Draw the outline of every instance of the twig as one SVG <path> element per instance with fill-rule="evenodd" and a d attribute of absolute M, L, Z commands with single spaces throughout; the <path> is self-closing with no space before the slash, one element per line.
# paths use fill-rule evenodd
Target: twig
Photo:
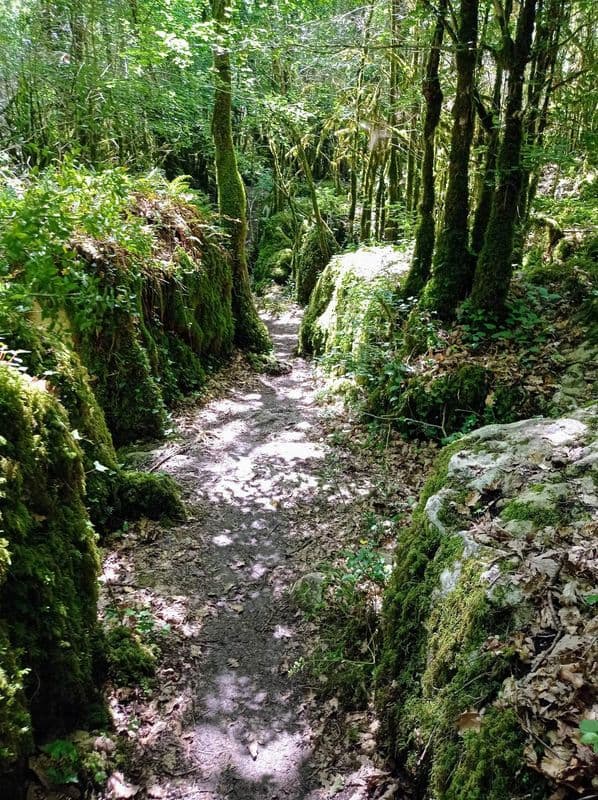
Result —
<path fill-rule="evenodd" d="M 181 445 L 172 451 L 171 451 L 156 463 L 151 466 L 147 471 L 150 473 L 154 472 L 160 468 L 163 464 L 176 455 L 178 455 L 185 450 L 188 445 Z"/>

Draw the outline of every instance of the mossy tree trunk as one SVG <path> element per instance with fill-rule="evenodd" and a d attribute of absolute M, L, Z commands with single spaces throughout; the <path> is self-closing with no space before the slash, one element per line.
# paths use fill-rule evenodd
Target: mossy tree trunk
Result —
<path fill-rule="evenodd" d="M 232 129 L 232 86 L 230 52 L 218 44 L 214 49 L 213 56 L 215 75 L 214 105 L 212 119 L 212 132 L 215 149 L 215 161 L 219 208 L 223 223 L 228 233 L 233 275 L 232 306 L 235 319 L 235 341 L 238 346 L 256 352 L 265 352 L 271 349 L 271 344 L 265 327 L 258 316 L 251 291 L 247 264 L 246 241 L 248 227 L 245 188 L 238 168 Z M 230 0 L 212 0 L 213 17 L 219 28 L 223 25 L 230 5 Z"/>
<path fill-rule="evenodd" d="M 371 32 L 371 24 L 375 6 L 373 2 L 369 5 L 364 21 L 361 57 L 357 77 L 357 86 L 356 91 L 354 129 L 351 139 L 351 146 L 349 162 L 350 176 L 350 199 L 347 225 L 349 241 L 353 239 L 358 197 L 359 147 L 361 135 L 362 109 L 364 94 L 365 73 L 368 57 L 369 44 Z"/>
<path fill-rule="evenodd" d="M 380 145 L 374 143 L 368 160 L 363 193 L 363 202 L 360 229 L 360 238 L 363 243 L 371 239 L 372 213 L 374 202 L 374 194 L 376 182 L 376 177 L 381 159 Z"/>
<path fill-rule="evenodd" d="M 524 0 L 520 7 L 514 42 L 510 36 L 507 25 L 503 25 L 503 51 L 511 55 L 507 67 L 509 71 L 504 132 L 498 158 L 498 179 L 483 247 L 477 265 L 471 300 L 475 307 L 499 314 L 503 311 L 512 274 L 512 258 L 519 197 L 522 183 L 521 155 L 523 136 L 522 110 L 525 69 L 530 57 L 533 31 L 535 21 L 537 0 Z"/>
<path fill-rule="evenodd" d="M 483 104 L 480 97 L 476 94 L 476 104 L 481 124 L 486 134 L 486 153 L 480 190 L 474 215 L 471 238 L 471 248 L 474 258 L 478 256 L 483 246 L 485 234 L 489 220 L 495 184 L 495 177 L 499 140 L 499 122 L 503 73 L 502 67 L 497 64 L 491 110 L 487 109 Z"/>
<path fill-rule="evenodd" d="M 433 34 L 423 84 L 423 93 L 426 103 L 423 137 L 423 157 L 421 175 L 422 194 L 412 263 L 405 284 L 405 297 L 418 296 L 429 278 L 435 239 L 435 225 L 434 216 L 435 194 L 434 158 L 435 144 L 435 134 L 440 119 L 443 97 L 439 77 L 440 52 L 444 34 L 447 0 L 440 0 L 438 7 L 438 15 Z"/>
<path fill-rule="evenodd" d="M 407 169 L 405 194 L 406 198 L 406 211 L 413 212 L 417 206 L 417 180 L 416 176 L 418 159 L 417 155 L 419 135 L 418 122 L 420 107 L 420 103 L 419 99 L 415 99 L 411 107 L 411 118 L 409 123 L 411 130 L 408 147 Z M 416 48 L 413 55 L 412 67 L 413 81 L 417 79 L 419 67 L 419 51 L 416 42 Z"/>
<path fill-rule="evenodd" d="M 397 129 L 397 110 L 399 98 L 399 52 L 400 42 L 401 0 L 390 0 L 390 25 L 391 41 L 390 54 L 389 121 L 391 130 L 389 146 L 388 181 L 388 209 L 385 215 L 385 240 L 393 242 L 398 239 L 401 227 L 399 223 L 399 205 L 401 198 L 401 189 L 400 185 L 401 175 L 399 133 Z M 377 222 L 378 229 L 382 231 L 384 228 Z"/>
<path fill-rule="evenodd" d="M 525 143 L 528 148 L 537 152 L 541 150 L 548 121 L 548 112 L 553 89 L 561 32 L 571 13 L 571 9 L 559 0 L 550 0 L 546 5 L 538 4 L 537 25 L 528 87 L 524 128 Z M 514 263 L 520 263 L 523 255 L 525 237 L 529 227 L 529 217 L 536 192 L 542 166 L 529 164 L 523 167 L 522 188 L 520 193 L 518 215 L 520 223 L 515 233 L 514 256 Z"/>
<path fill-rule="evenodd" d="M 457 82 L 455 100 L 453 107 L 453 123 L 448 170 L 448 182 L 444 206 L 444 218 L 433 262 L 433 277 L 427 288 L 428 305 L 439 313 L 442 318 L 450 318 L 454 315 L 457 305 L 466 295 L 471 285 L 473 270 L 469 248 L 468 218 L 469 214 L 469 160 L 474 128 L 474 98 L 475 70 L 477 58 L 478 0 L 461 0 L 456 46 Z"/>

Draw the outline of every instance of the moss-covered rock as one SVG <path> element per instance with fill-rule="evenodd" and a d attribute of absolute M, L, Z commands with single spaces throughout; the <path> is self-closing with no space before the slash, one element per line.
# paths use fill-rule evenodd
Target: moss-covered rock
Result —
<path fill-rule="evenodd" d="M 20 375 L 15 369 L 0 364 L 0 517 L 2 564 L 0 575 L 0 771 L 11 767 L 32 743 L 32 729 L 38 736 L 82 724 L 95 697 L 94 676 L 94 651 L 96 644 L 96 611 L 98 563 L 94 532 L 85 508 L 85 479 L 82 452 L 70 429 L 69 418 L 46 382 Z"/>
<path fill-rule="evenodd" d="M 116 444 L 158 436 L 165 431 L 166 407 L 203 384 L 205 367 L 231 353 L 234 332 L 231 265 L 209 210 L 203 209 L 180 181 L 169 184 L 155 174 L 134 178 L 121 169 L 92 173 L 67 166 L 54 169 L 2 199 L 9 210 L 0 229 L 0 248 L 10 279 L 5 288 L 8 302 L 39 321 L 40 311 L 45 326 L 58 329 L 80 357 L 92 377 L 92 385 Z"/>
<path fill-rule="evenodd" d="M 314 225 L 305 232 L 302 238 L 302 243 L 295 259 L 295 284 L 297 300 L 301 305 L 307 305 L 320 275 L 324 270 L 330 259 L 339 249 L 336 239 L 327 227 L 321 231 Z"/>
<path fill-rule="evenodd" d="M 0 323 L 6 356 L 17 353 L 20 365 L 31 375 L 43 379 L 56 395 L 68 414 L 70 430 L 82 451 L 85 474 L 86 505 L 91 519 L 99 532 L 118 527 L 125 519 L 132 520 L 142 516 L 157 518 L 164 515 L 173 518 L 183 515 L 178 487 L 168 476 L 142 473 L 121 469 L 103 411 L 92 388 L 92 382 L 78 355 L 55 334 L 31 324 L 29 320 L 0 304 Z"/>
<path fill-rule="evenodd" d="M 402 277 L 408 269 L 408 259 L 403 251 L 388 246 L 365 248 L 333 257 L 317 281 L 304 316 L 300 333 L 300 347 L 302 352 L 318 355 L 336 354 L 342 372 L 360 357 L 370 345 L 390 338 L 395 319 L 392 303 Z"/>
<path fill-rule="evenodd" d="M 482 428 L 444 450 L 421 499 L 412 524 L 397 543 L 396 564 L 384 601 L 383 654 L 377 674 L 377 703 L 383 721 L 381 738 L 401 767 L 411 773 L 417 797 L 444 800 L 546 798 L 557 783 L 572 793 L 590 789 L 595 766 L 590 748 L 579 748 L 577 724 L 582 715 L 595 715 L 596 683 L 591 652 L 596 649 L 595 616 L 582 597 L 594 590 L 584 553 L 596 544 L 598 449 L 598 405 L 559 420 L 533 420 Z"/>

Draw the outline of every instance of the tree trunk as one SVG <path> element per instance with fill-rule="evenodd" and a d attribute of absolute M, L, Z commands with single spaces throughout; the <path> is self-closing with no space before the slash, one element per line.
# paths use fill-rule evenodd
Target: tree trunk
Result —
<path fill-rule="evenodd" d="M 530 57 L 531 45 L 535 19 L 537 0 L 524 0 L 520 8 L 515 41 L 505 32 L 505 50 L 511 53 L 506 106 L 505 127 L 498 158 L 498 181 L 494 196 L 484 243 L 477 266 L 472 294 L 472 301 L 475 307 L 499 314 L 503 312 L 512 273 L 513 246 L 519 196 L 522 182 L 521 155 L 523 135 L 522 109 L 525 69 Z"/>
<path fill-rule="evenodd" d="M 368 161 L 364 184 L 363 199 L 363 204 L 360 229 L 360 238 L 363 243 L 369 240 L 371 236 L 372 213 L 373 207 L 376 175 L 380 161 L 380 146 L 376 143 L 370 153 Z"/>
<path fill-rule="evenodd" d="M 392 243 L 398 239 L 400 231 L 399 217 L 400 185 L 401 172 L 400 165 L 399 136 L 397 129 L 397 110 L 399 95 L 399 60 L 398 56 L 401 12 L 401 0 L 390 0 L 390 24 L 391 40 L 390 53 L 389 122 L 391 130 L 389 148 L 390 146 L 388 174 L 388 209 L 386 215 L 386 225 L 385 238 Z"/>
<path fill-rule="evenodd" d="M 457 83 L 455 101 L 453 107 L 453 122 L 443 223 L 433 263 L 433 277 L 426 290 L 427 304 L 438 312 L 441 317 L 447 319 L 453 317 L 458 304 L 466 295 L 471 285 L 473 267 L 469 246 L 468 222 L 469 212 L 469 160 L 474 128 L 474 88 L 477 57 L 478 0 L 461 0 L 456 50 Z"/>
<path fill-rule="evenodd" d="M 545 8 L 538 2 L 536 35 L 534 45 L 534 58 L 527 96 L 524 134 L 526 146 L 537 151 L 541 149 L 548 120 L 548 114 L 558 53 L 558 44 L 562 27 L 567 15 L 570 11 L 558 0 L 550 0 Z M 519 224 L 515 233 L 514 250 L 514 263 L 521 263 L 525 239 L 529 226 L 528 221 L 536 191 L 541 169 L 539 166 L 524 166 L 522 174 L 522 185 L 518 207 Z"/>
<path fill-rule="evenodd" d="M 223 224 L 228 233 L 232 268 L 232 308 L 235 319 L 235 341 L 238 346 L 256 352 L 266 352 L 272 348 L 267 331 L 257 314 L 250 286 L 246 252 L 247 220 L 245 187 L 238 169 L 233 139 L 232 120 L 232 85 L 230 55 L 229 51 L 217 45 L 214 49 L 213 57 L 215 74 L 214 104 L 212 119 L 212 132 L 215 150 L 215 161 L 219 209 Z M 230 0 L 212 0 L 213 17 L 219 27 L 223 24 Z"/>
<path fill-rule="evenodd" d="M 479 104 L 478 109 L 482 124 L 486 132 L 487 148 L 479 197 L 475 211 L 471 237 L 471 251 L 477 259 L 483 246 L 485 234 L 489 219 L 495 185 L 495 177 L 499 140 L 499 125 L 503 72 L 501 67 L 497 64 L 492 103 L 492 108 L 489 112 Z"/>
<path fill-rule="evenodd" d="M 423 86 L 423 93 L 426 103 L 423 137 L 423 157 L 421 175 L 422 196 L 419 208 L 419 219 L 416 233 L 413 260 L 405 283 L 404 292 L 406 297 L 419 296 L 429 277 L 435 239 L 435 225 L 434 216 L 435 194 L 434 158 L 435 144 L 435 134 L 440 119 L 443 97 L 439 79 L 440 51 L 444 33 L 444 18 L 447 7 L 447 0 L 440 0 L 438 7 L 438 15 L 431 43 Z"/>
<path fill-rule="evenodd" d="M 350 156 L 350 199 L 347 226 L 349 240 L 353 240 L 354 227 L 357 209 L 358 191 L 358 167 L 359 145 L 361 134 L 361 120 L 364 78 L 367 61 L 371 24 L 375 5 L 373 1 L 369 6 L 364 22 L 364 27 L 362 45 L 362 51 L 357 79 L 355 117 Z"/>

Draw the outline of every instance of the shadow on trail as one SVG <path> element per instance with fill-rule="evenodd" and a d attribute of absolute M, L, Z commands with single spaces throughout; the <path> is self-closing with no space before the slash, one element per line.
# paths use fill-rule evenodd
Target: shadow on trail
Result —
<path fill-rule="evenodd" d="M 143 757 L 136 776 L 144 796 L 167 799 L 312 800 L 323 797 L 315 787 L 310 728 L 304 713 L 304 694 L 297 680 L 289 676 L 289 668 L 303 652 L 287 590 L 299 573 L 297 553 L 308 551 L 315 537 L 325 536 L 330 504 L 351 503 L 349 496 L 335 491 L 319 429 L 312 370 L 305 361 L 293 357 L 291 373 L 277 377 L 246 375 L 241 385 L 197 411 L 183 423 L 184 447 L 166 462 L 165 469 L 179 481 L 196 518 L 179 527 L 162 531 L 153 541 L 138 542 L 128 551 L 129 602 L 145 598 L 172 627 L 171 645 L 165 646 L 159 676 L 161 693 L 157 700 L 138 702 L 135 712 L 140 723 L 134 738 Z M 297 339 L 297 316 L 269 322 L 278 357 L 289 359 Z M 114 563 L 114 584 L 122 583 L 122 570 Z"/>

